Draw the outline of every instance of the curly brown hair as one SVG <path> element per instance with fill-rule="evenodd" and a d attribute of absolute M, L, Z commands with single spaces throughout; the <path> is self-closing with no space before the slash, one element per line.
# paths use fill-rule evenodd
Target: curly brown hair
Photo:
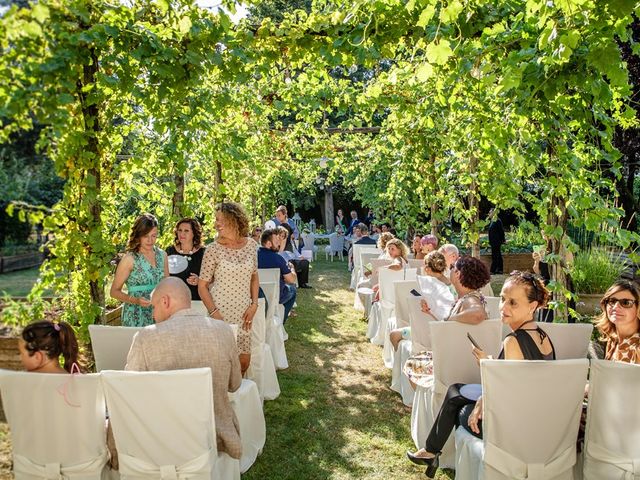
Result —
<path fill-rule="evenodd" d="M 216 205 L 215 211 L 221 213 L 224 217 L 227 220 L 234 224 L 240 237 L 249 237 L 249 220 L 241 204 L 234 202 L 223 202 Z"/>
<path fill-rule="evenodd" d="M 483 262 L 476 258 L 466 255 L 459 258 L 454 265 L 455 269 L 460 272 L 460 282 L 464 287 L 475 290 L 481 288 L 489 282 L 491 277 L 488 268 Z"/>
<path fill-rule="evenodd" d="M 525 289 L 526 295 L 529 302 L 538 302 L 538 308 L 544 308 L 547 304 L 550 298 L 550 293 L 541 277 L 530 272 L 514 270 L 510 273 L 509 277 L 505 280 L 505 284 L 509 282 L 523 286 Z"/>
<path fill-rule="evenodd" d="M 436 273 L 440 273 L 444 272 L 447 266 L 446 260 L 443 254 L 438 251 L 433 251 L 428 253 L 424 259 L 424 265 L 432 271 Z"/>
<path fill-rule="evenodd" d="M 174 245 L 177 249 L 180 245 L 178 237 L 178 230 L 181 224 L 186 223 L 190 225 L 193 233 L 193 248 L 196 249 L 201 246 L 202 238 L 202 228 L 200 224 L 196 218 L 185 217 L 178 221 L 174 229 Z"/>
<path fill-rule="evenodd" d="M 608 299 L 618 292 L 625 291 L 630 292 L 636 301 L 636 306 L 638 309 L 638 315 L 640 318 L 640 286 L 635 282 L 627 280 L 618 280 L 606 291 L 600 302 L 602 310 L 602 314 L 595 320 L 595 326 L 606 341 L 615 331 L 615 325 L 609 320 L 606 307 Z"/>
<path fill-rule="evenodd" d="M 395 237 L 389 232 L 383 232 L 385 233 L 381 233 L 378 239 L 377 244 L 377 248 L 379 248 L 383 250 L 385 250 L 387 243 Z"/>
<path fill-rule="evenodd" d="M 387 250 L 390 245 L 395 245 L 398 249 L 403 260 L 407 261 L 407 258 L 409 253 L 409 249 L 405 243 L 401 240 L 396 238 L 391 238 L 386 244 L 386 246 Z"/>
<path fill-rule="evenodd" d="M 154 228 L 158 228 L 158 222 L 155 216 L 149 213 L 142 213 L 135 221 L 131 230 L 126 250 L 128 252 L 138 252 L 140 247 L 140 239 L 147 234 Z"/>

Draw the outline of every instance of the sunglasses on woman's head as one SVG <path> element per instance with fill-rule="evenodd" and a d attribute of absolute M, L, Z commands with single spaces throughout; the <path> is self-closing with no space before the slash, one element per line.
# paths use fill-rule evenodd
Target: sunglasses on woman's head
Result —
<path fill-rule="evenodd" d="M 637 301 L 632 299 L 620 299 L 613 297 L 602 300 L 603 305 L 610 307 L 614 307 L 616 303 L 619 303 L 621 307 L 626 308 L 631 308 L 638 303 Z"/>

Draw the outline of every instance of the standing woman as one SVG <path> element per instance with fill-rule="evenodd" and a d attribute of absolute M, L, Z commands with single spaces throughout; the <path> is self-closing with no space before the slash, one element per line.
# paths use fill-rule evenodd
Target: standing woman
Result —
<path fill-rule="evenodd" d="M 249 368 L 251 356 L 251 329 L 253 318 L 257 310 L 259 282 L 257 267 L 257 244 L 248 235 L 248 218 L 239 203 L 228 202 L 217 205 L 216 210 L 215 228 L 218 234 L 216 240 L 208 246 L 204 255 L 197 289 L 210 317 L 240 326 L 237 339 L 242 374 Z"/>
<path fill-rule="evenodd" d="M 168 261 L 165 252 L 156 246 L 158 231 L 158 221 L 152 214 L 144 213 L 137 218 L 132 228 L 126 250 L 127 252 L 118 265 L 110 291 L 111 297 L 123 302 L 122 325 L 139 327 L 153 324 L 152 311 L 150 300 L 150 294 L 157 284 L 165 277 L 169 275 Z M 122 287 L 127 284 L 127 293 L 122 292 Z"/>
<path fill-rule="evenodd" d="M 341 228 L 343 233 L 347 231 L 346 223 L 342 209 L 338 209 L 335 219 L 336 225 L 337 226 L 339 225 Z"/>
<path fill-rule="evenodd" d="M 166 249 L 168 257 L 170 275 L 182 279 L 187 285 L 191 292 L 192 301 L 200 301 L 200 297 L 198 291 L 198 277 L 200 270 L 205 249 L 202 244 L 202 230 L 201 226 L 197 220 L 193 218 L 183 218 L 176 225 L 174 232 L 174 244 Z"/>

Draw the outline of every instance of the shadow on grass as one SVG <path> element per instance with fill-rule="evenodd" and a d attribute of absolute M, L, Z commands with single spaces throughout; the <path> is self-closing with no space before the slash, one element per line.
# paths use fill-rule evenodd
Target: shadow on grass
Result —
<path fill-rule="evenodd" d="M 421 473 L 406 465 L 404 450 L 413 447 L 409 428 L 410 412 L 402 403 L 399 396 L 390 390 L 390 371 L 383 366 L 379 347 L 370 344 L 365 337 L 366 325 L 353 308 L 353 292 L 348 290 L 349 278 L 345 263 L 314 262 L 311 278 L 314 289 L 299 291 L 297 315 L 285 325 L 290 336 L 286 345 L 290 368 L 278 373 L 282 394 L 278 399 L 264 403 L 267 423 L 267 441 L 263 454 L 243 479 L 418 478 L 424 478 Z"/>

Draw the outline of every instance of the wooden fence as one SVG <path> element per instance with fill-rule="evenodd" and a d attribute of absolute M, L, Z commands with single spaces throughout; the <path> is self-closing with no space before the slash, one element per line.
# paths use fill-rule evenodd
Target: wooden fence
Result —
<path fill-rule="evenodd" d="M 44 254 L 39 252 L 25 254 L 0 257 L 0 274 L 36 267 L 42 264 L 44 260 Z"/>

